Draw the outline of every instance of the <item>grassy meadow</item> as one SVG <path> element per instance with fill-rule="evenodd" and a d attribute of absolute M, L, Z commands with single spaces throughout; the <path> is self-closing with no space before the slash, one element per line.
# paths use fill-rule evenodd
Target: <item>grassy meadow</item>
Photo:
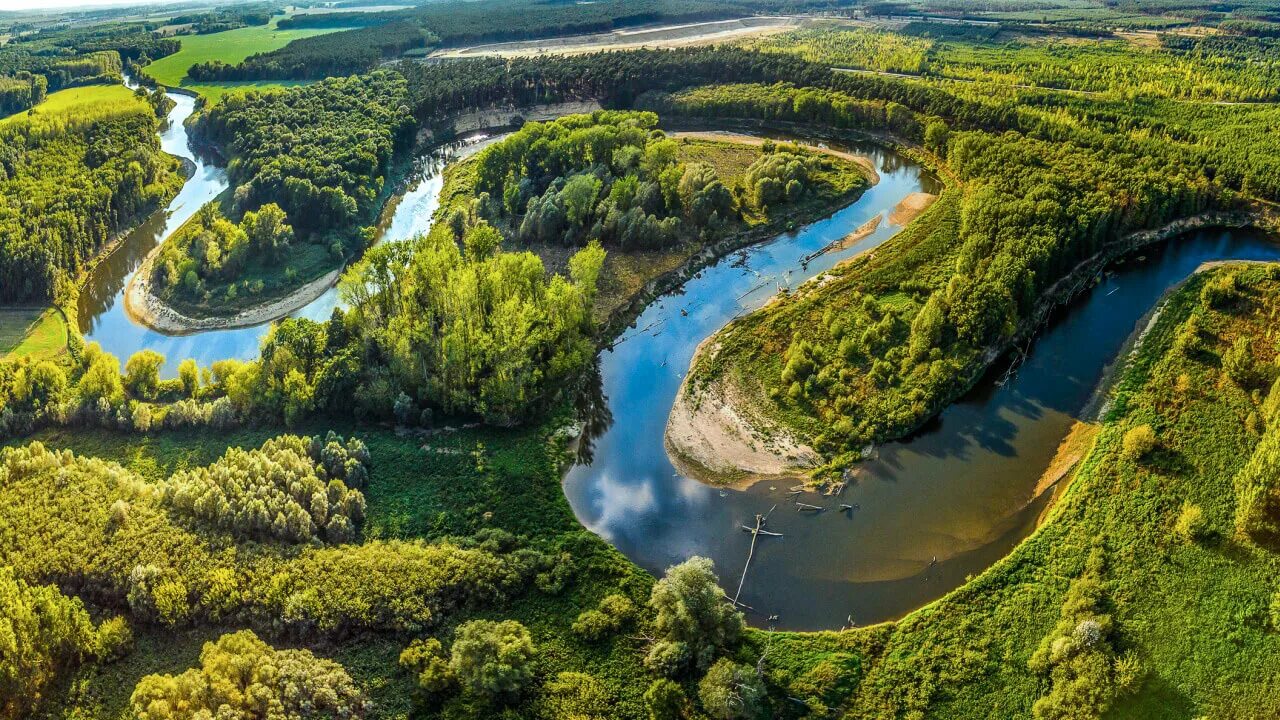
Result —
<path fill-rule="evenodd" d="M 0 126 L 16 123 L 37 118 L 51 118 L 56 116 L 77 117 L 84 116 L 92 109 L 94 115 L 98 115 L 106 108 L 120 104 L 139 103 L 132 91 L 122 85 L 91 85 L 66 89 L 49 94 L 46 99 L 35 108 L 8 116 L 0 119 Z"/>
<path fill-rule="evenodd" d="M 36 359 L 53 359 L 66 352 L 68 330 L 62 312 L 53 308 L 31 307 L 0 308 L 0 356 L 29 357 Z"/>
<path fill-rule="evenodd" d="M 146 66 L 144 72 L 158 83 L 171 87 L 180 87 L 199 94 L 214 103 L 228 93 L 246 90 L 297 85 L 303 83 L 296 81 L 277 81 L 210 83 L 193 83 L 186 79 L 187 70 L 196 63 L 218 60 L 230 64 L 235 64 L 256 53 L 264 53 L 283 47 L 293 40 L 336 31 L 344 28 L 311 28 L 279 30 L 276 26 L 277 19 L 273 19 L 268 25 L 253 26 L 209 34 L 180 36 L 181 48 L 177 53 L 158 59 Z"/>

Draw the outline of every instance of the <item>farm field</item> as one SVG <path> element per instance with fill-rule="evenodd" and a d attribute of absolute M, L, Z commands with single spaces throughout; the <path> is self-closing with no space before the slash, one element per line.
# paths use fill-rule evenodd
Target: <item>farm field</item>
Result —
<path fill-rule="evenodd" d="M 178 52 L 154 61 L 145 67 L 144 72 L 158 83 L 171 87 L 179 87 L 198 94 L 215 102 L 227 93 L 244 90 L 291 86 L 302 83 L 285 81 L 218 83 L 194 83 L 186 79 L 187 69 L 197 63 L 218 60 L 231 64 L 238 63 L 253 54 L 268 52 L 283 47 L 293 40 L 337 31 L 344 28 L 319 28 L 279 29 L 275 26 L 278 20 L 274 19 L 265 26 L 253 26 L 209 34 L 178 36 L 182 46 Z"/>
<path fill-rule="evenodd" d="M 67 328 L 62 313 L 54 308 L 0 308 L 0 356 L 25 357 L 39 360 L 56 358 L 66 352 Z"/>

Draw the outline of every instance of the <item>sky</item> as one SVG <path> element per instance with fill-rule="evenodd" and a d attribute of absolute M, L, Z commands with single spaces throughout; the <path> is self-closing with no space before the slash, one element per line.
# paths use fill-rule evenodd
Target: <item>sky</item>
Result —
<path fill-rule="evenodd" d="M 56 9 L 99 7 L 111 5 L 140 5 L 147 4 L 152 5 L 166 3 L 174 0 L 128 0 L 123 2 L 119 0 L 0 0 L 0 11 L 11 10 Z"/>

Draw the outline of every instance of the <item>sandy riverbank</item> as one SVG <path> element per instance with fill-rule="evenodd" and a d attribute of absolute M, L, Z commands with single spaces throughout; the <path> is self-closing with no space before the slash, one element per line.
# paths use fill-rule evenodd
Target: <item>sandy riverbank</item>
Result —
<path fill-rule="evenodd" d="M 762 419 L 743 417 L 745 404 L 727 394 L 728 384 L 718 382 L 695 393 L 690 393 L 687 374 L 678 391 L 666 426 L 664 442 L 674 467 L 684 475 L 720 485 L 745 486 L 766 478 L 804 478 L 821 460 L 813 449 L 795 440 L 789 432 Z M 691 366 L 696 365 L 704 351 L 714 356 L 719 345 L 709 345 L 713 336 L 697 346 Z"/>
<path fill-rule="evenodd" d="M 318 299 L 336 283 L 344 268 L 339 267 L 283 296 L 241 310 L 232 315 L 191 318 L 175 309 L 154 294 L 151 289 L 151 266 L 163 244 L 156 247 L 145 259 L 130 279 L 124 297 L 125 311 L 131 320 L 162 333 L 178 335 L 210 330 L 221 330 L 256 326 L 282 318 Z"/>

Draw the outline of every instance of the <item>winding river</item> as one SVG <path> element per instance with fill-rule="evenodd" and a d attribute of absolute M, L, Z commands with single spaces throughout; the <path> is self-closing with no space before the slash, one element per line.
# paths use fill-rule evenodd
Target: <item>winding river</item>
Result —
<path fill-rule="evenodd" d="M 654 574 L 695 554 L 713 558 L 724 586 L 736 590 L 751 539 L 740 527 L 772 509 L 768 527 L 784 537 L 760 539 L 740 596 L 754 624 L 790 629 L 829 629 L 896 618 L 937 598 L 1000 559 L 1033 530 L 1050 493 L 1035 496 L 1035 485 L 1073 422 L 1087 416 L 1101 379 L 1141 320 L 1165 292 L 1207 261 L 1228 259 L 1278 260 L 1280 247 L 1254 231 L 1207 231 L 1186 235 L 1116 266 L 1082 298 L 1056 313 L 1014 374 L 1002 360 L 978 386 L 914 436 L 882 447 L 858 469 L 858 479 L 838 498 L 807 494 L 801 500 L 827 509 L 820 513 L 799 513 L 787 495 L 789 483 L 764 481 L 745 489 L 718 489 L 677 474 L 662 445 L 666 418 L 696 345 L 734 317 L 759 307 L 781 286 L 793 287 L 844 259 L 882 244 L 900 229 L 889 222 L 890 211 L 912 192 L 940 192 L 941 184 L 919 165 L 877 145 L 855 143 L 843 149 L 872 158 L 882 179 L 855 202 L 824 219 L 722 259 L 670 294 L 652 303 L 614 346 L 600 354 L 598 393 L 584 402 L 588 420 L 577 463 L 564 475 L 564 491 L 580 521 Z M 224 172 L 190 149 L 183 121 L 195 110 L 193 98 L 177 95 L 161 138 L 164 150 L 191 161 L 195 171 L 172 203 L 129 234 L 95 269 L 81 293 L 79 323 L 84 336 L 122 359 L 145 347 L 167 356 L 166 375 L 188 356 L 205 365 L 223 358 L 253 358 L 269 325 L 175 335 L 150 330 L 129 318 L 122 301 L 127 281 L 150 250 L 228 185 Z M 420 157 L 401 194 L 392 198 L 378 222 L 382 241 L 402 240 L 427 230 L 439 199 L 444 164 L 486 144 L 482 136 L 432 150 Z M 801 259 L 879 216 L 879 229 L 847 250 L 826 254 L 802 267 Z M 339 301 L 334 289 L 293 314 L 325 319 Z"/>
<path fill-rule="evenodd" d="M 161 333 L 135 321 L 125 309 L 124 295 L 129 280 L 150 251 L 197 212 L 199 208 L 226 190 L 228 183 L 225 171 L 191 148 L 184 122 L 195 110 L 195 98 L 171 92 L 175 104 L 160 135 L 163 150 L 191 162 L 195 171 L 165 210 L 157 212 L 132 231 L 93 270 L 82 289 L 79 301 L 79 325 L 86 342 L 98 342 L 107 351 L 123 360 L 140 349 L 152 349 L 166 356 L 165 377 L 175 376 L 178 362 L 193 357 L 202 367 L 226 358 L 250 359 L 257 355 L 260 341 L 270 327 L 270 323 L 247 327 L 204 331 L 180 335 Z M 378 219 L 379 241 L 400 241 L 425 232 L 437 207 L 443 180 L 441 172 L 447 163 L 478 150 L 494 138 L 481 134 L 434 148 L 416 159 L 404 185 L 405 190 L 393 196 Z M 336 286 L 290 315 L 318 320 L 327 318 L 339 301 Z"/>
<path fill-rule="evenodd" d="M 678 475 L 664 451 L 663 434 L 669 410 L 696 345 L 734 317 L 761 306 L 781 283 L 792 287 L 843 259 L 881 244 L 900 229 L 883 222 L 877 232 L 845 252 L 827 254 L 802 269 L 800 259 L 889 210 L 912 191 L 938 191 L 938 183 L 916 165 L 875 146 L 856 145 L 848 149 L 872 157 L 881 169 L 881 183 L 829 218 L 722 260 L 646 310 L 618 344 L 600 356 L 601 403 L 587 416 L 613 418 L 588 427 L 582 459 L 566 475 L 563 487 L 580 521 L 655 575 L 692 555 L 710 556 L 731 595 L 737 588 L 752 539 L 741 528 L 773 508 L 767 528 L 784 536 L 760 538 L 740 597 L 753 624 L 800 630 L 829 629 L 893 619 L 934 600 L 996 562 L 1032 531 L 1051 493 L 1034 496 L 1037 483 L 1074 421 L 1085 417 L 1108 367 L 1160 296 L 1208 261 L 1227 259 L 1280 260 L 1280 246 L 1252 231 L 1208 231 L 1185 235 L 1116 266 L 1086 295 L 1054 315 L 1014 374 L 1004 379 L 1011 361 L 1002 359 L 975 388 L 914 436 L 884 446 L 858 468 L 858 479 L 837 498 L 805 493 L 799 500 L 826 508 L 822 513 L 800 512 L 787 495 L 791 482 L 762 481 L 746 489 L 719 489 Z M 855 509 L 839 512 L 841 502 Z"/>

